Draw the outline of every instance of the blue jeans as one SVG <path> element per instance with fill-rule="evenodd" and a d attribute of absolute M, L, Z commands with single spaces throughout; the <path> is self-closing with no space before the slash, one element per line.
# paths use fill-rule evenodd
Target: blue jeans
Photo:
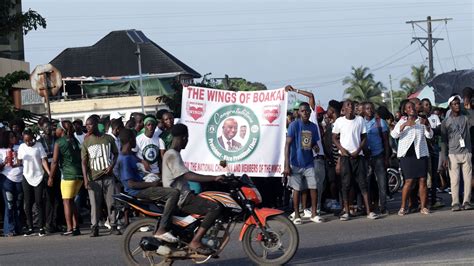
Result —
<path fill-rule="evenodd" d="M 387 184 L 387 178 L 386 169 L 384 163 L 384 155 L 382 154 L 370 158 L 369 163 L 372 169 L 372 171 L 375 177 L 376 182 L 378 186 L 379 206 L 381 210 L 386 210 Z M 372 193 L 376 188 L 373 187 L 373 183 L 369 180 L 368 184 L 369 192 L 369 196 L 374 194 Z M 371 176 L 368 177 L 371 178 Z"/>
<path fill-rule="evenodd" d="M 5 204 L 4 227 L 4 234 L 21 234 L 22 227 L 21 223 L 20 216 L 21 209 L 23 205 L 23 196 L 22 183 L 20 182 L 17 183 L 5 178 L 3 183 L 2 192 L 4 198 Z"/>

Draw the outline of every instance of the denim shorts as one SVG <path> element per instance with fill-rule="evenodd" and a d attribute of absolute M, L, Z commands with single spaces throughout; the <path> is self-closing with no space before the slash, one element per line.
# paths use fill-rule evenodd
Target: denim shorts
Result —
<path fill-rule="evenodd" d="M 297 191 L 300 191 L 308 189 L 317 189 L 317 182 L 315 174 L 314 167 L 304 168 L 297 167 L 295 166 L 291 166 L 291 174 L 288 181 L 288 185 L 293 189 Z"/>

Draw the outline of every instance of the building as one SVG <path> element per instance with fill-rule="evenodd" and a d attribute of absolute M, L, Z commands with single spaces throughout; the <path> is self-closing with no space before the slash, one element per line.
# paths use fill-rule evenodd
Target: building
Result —
<path fill-rule="evenodd" d="M 137 56 L 137 45 L 129 36 L 129 31 L 122 30 L 111 32 L 91 46 L 86 47 L 68 48 L 63 51 L 50 62 L 54 66 L 62 73 L 63 81 L 63 87 L 60 94 L 51 98 L 51 109 L 52 117 L 58 119 L 84 119 L 92 114 L 106 115 L 116 111 L 122 114 L 141 112 L 139 76 Z M 157 101 L 157 97 L 163 95 L 170 95 L 174 93 L 173 85 L 185 82 L 189 83 L 195 78 L 201 77 L 201 75 L 152 41 L 140 45 L 144 103 L 145 113 L 153 113 L 158 109 L 164 108 L 165 105 Z M 143 36 L 140 31 L 135 31 Z"/>
<path fill-rule="evenodd" d="M 6 35 L 0 35 L 0 77 L 3 77 L 8 74 L 18 71 L 23 71 L 30 72 L 30 67 L 29 63 L 24 61 L 24 55 L 23 34 L 22 29 L 19 29 Z M 31 89 L 30 81 L 21 81 L 8 90 L 8 94 L 12 97 L 15 108 L 21 108 L 21 89 Z M 15 1 L 15 6 L 10 11 L 11 15 L 20 13 L 22 12 L 21 5 L 21 1 Z M 7 0 L 0 0 L 1 6 L 5 6 L 2 2 Z"/>

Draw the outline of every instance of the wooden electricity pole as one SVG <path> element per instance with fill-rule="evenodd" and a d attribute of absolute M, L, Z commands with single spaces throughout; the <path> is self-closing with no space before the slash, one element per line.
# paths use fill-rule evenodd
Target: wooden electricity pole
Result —
<path fill-rule="evenodd" d="M 452 20 L 452 18 L 436 19 L 431 19 L 431 16 L 428 16 L 426 20 L 409 21 L 405 22 L 408 24 L 412 24 L 413 29 L 415 25 L 423 30 L 423 31 L 427 33 L 427 37 L 413 37 L 413 39 L 412 43 L 416 41 L 419 41 L 422 46 L 428 51 L 429 67 L 429 79 L 433 78 L 434 76 L 433 52 L 433 48 L 437 41 L 443 40 L 445 39 L 439 38 L 433 38 L 432 35 L 432 22 L 435 22 L 444 21 L 446 24 L 448 20 Z M 420 23 L 424 23 L 425 21 L 427 24 L 427 28 L 426 30 L 418 24 Z"/>

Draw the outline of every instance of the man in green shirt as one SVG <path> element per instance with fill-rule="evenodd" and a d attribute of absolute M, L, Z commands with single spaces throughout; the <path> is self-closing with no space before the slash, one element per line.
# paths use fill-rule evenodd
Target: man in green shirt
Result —
<path fill-rule="evenodd" d="M 85 139 L 81 149 L 82 169 L 85 188 L 88 189 L 91 207 L 91 237 L 95 237 L 99 235 L 98 224 L 100 216 L 103 197 L 106 202 L 108 218 L 111 225 L 111 234 L 120 235 L 120 231 L 117 229 L 115 211 L 113 211 L 113 198 L 115 183 L 115 179 L 113 176 L 113 169 L 116 163 L 118 155 L 118 150 L 114 139 L 109 135 L 100 133 L 98 127 L 99 121 L 96 117 L 92 116 L 86 120 L 86 127 L 88 135 Z"/>

